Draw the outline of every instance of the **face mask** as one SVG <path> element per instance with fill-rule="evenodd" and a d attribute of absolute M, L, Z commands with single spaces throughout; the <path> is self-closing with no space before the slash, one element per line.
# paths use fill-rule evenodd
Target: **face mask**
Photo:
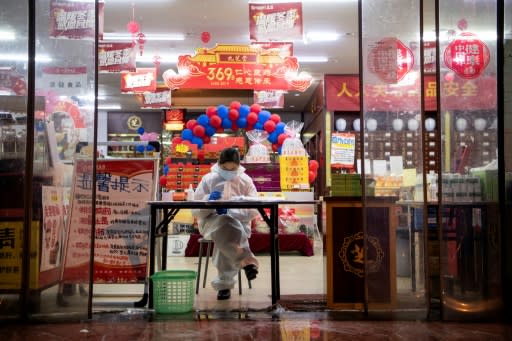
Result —
<path fill-rule="evenodd" d="M 228 181 L 229 180 L 233 179 L 237 174 L 238 172 L 237 170 L 233 171 L 228 171 L 223 169 L 219 167 L 218 172 L 221 177 Z"/>

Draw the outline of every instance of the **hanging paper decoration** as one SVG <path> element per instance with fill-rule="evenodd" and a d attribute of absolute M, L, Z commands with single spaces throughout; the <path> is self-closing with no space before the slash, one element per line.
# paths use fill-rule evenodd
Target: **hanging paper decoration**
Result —
<path fill-rule="evenodd" d="M 208 32 L 206 31 L 201 33 L 201 41 L 206 44 L 210 41 L 211 37 L 211 34 Z"/>
<path fill-rule="evenodd" d="M 139 45 L 140 56 L 144 55 L 143 54 L 144 48 L 144 44 L 146 41 L 146 37 L 144 33 L 140 32 L 137 35 L 137 41 Z"/>

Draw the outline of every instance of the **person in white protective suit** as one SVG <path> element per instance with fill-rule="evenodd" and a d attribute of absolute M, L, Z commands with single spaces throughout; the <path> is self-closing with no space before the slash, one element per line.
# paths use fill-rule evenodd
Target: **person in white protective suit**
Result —
<path fill-rule="evenodd" d="M 235 283 L 234 278 L 242 267 L 249 281 L 255 279 L 258 272 L 259 263 L 250 249 L 248 239 L 251 233 L 251 220 L 258 215 L 258 211 L 254 209 L 234 209 L 219 208 L 215 209 L 193 209 L 193 214 L 198 220 L 198 229 L 205 239 L 211 239 L 214 243 L 212 262 L 219 272 L 211 283 L 213 288 L 218 291 L 217 300 L 229 299 Z M 245 168 L 240 165 L 240 156 L 237 148 L 226 148 L 221 153 L 217 163 L 211 167 L 210 173 L 204 175 L 194 194 L 194 200 L 227 200 L 241 196 L 257 196 L 257 191 L 251 178 L 245 172 Z"/>

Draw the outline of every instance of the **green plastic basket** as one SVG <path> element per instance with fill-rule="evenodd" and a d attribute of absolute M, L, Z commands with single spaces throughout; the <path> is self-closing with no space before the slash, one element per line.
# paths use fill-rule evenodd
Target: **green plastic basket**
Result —
<path fill-rule="evenodd" d="M 161 271 L 154 274 L 150 277 L 153 283 L 153 300 L 155 311 L 158 313 L 183 313 L 191 311 L 194 303 L 195 287 L 194 287 L 197 274 L 195 271 L 185 270 L 170 270 L 166 271 Z"/>

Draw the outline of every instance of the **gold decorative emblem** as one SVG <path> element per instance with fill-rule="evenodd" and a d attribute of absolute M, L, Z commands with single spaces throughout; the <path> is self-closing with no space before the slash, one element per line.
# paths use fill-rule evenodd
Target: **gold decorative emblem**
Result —
<path fill-rule="evenodd" d="M 127 124 L 129 129 L 134 130 L 136 130 L 142 126 L 142 118 L 136 115 L 131 115 L 127 120 Z"/>
<path fill-rule="evenodd" d="M 359 277 L 363 278 L 365 269 L 364 258 L 364 237 L 363 232 L 359 232 L 351 236 L 345 238 L 342 246 L 338 253 L 338 255 L 342 261 L 345 271 L 353 273 Z M 378 238 L 372 236 L 368 236 L 368 272 L 378 272 L 384 257 L 384 252 L 382 249 Z"/>

